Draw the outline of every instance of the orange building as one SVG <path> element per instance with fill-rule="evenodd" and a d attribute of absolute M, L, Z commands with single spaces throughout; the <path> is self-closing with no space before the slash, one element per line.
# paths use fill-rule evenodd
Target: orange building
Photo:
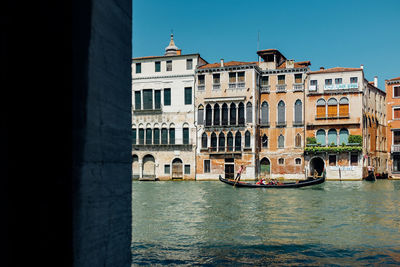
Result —
<path fill-rule="evenodd" d="M 396 179 L 400 179 L 400 77 L 399 77 L 388 80 L 385 81 L 386 92 L 387 94 L 386 98 L 387 114 L 388 129 L 387 134 L 387 150 L 389 154 L 389 162 L 387 167 L 389 172 L 389 177 Z"/>

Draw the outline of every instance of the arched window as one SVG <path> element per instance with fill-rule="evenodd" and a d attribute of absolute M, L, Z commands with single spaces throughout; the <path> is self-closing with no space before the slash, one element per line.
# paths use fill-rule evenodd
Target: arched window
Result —
<path fill-rule="evenodd" d="M 241 151 L 241 134 L 238 130 L 235 135 L 235 151 Z"/>
<path fill-rule="evenodd" d="M 214 107 L 214 125 L 220 125 L 220 109 L 219 104 L 215 104 Z"/>
<path fill-rule="evenodd" d="M 316 104 L 317 108 L 316 117 L 319 118 L 325 118 L 326 116 L 326 103 L 324 99 L 319 99 Z"/>
<path fill-rule="evenodd" d="M 334 129 L 330 129 L 328 132 L 328 144 L 330 145 L 335 144 L 333 145 L 337 145 L 337 131 Z"/>
<path fill-rule="evenodd" d="M 346 129 L 344 128 L 340 130 L 339 135 L 339 145 L 342 145 L 344 143 L 346 146 L 348 143 L 349 131 Z"/>
<path fill-rule="evenodd" d="M 206 126 L 211 126 L 212 122 L 212 108 L 210 104 L 207 104 L 206 107 Z"/>
<path fill-rule="evenodd" d="M 237 121 L 236 123 L 236 106 L 233 102 L 230 106 L 230 125 L 236 125 Z"/>
<path fill-rule="evenodd" d="M 278 104 L 278 124 L 281 125 L 285 124 L 285 103 L 281 100 Z"/>
<path fill-rule="evenodd" d="M 321 144 L 323 146 L 327 145 L 326 144 L 326 135 L 325 130 L 321 129 L 316 132 L 316 138 L 317 144 Z"/>
<path fill-rule="evenodd" d="M 262 137 L 262 147 L 268 147 L 268 137 L 265 133 Z"/>
<path fill-rule="evenodd" d="M 249 131 L 246 131 L 245 134 L 245 147 L 250 147 L 251 145 L 251 136 Z"/>
<path fill-rule="evenodd" d="M 169 128 L 169 144 L 175 144 L 175 128 Z"/>
<path fill-rule="evenodd" d="M 233 135 L 230 131 L 227 135 L 227 151 L 233 151 Z"/>
<path fill-rule="evenodd" d="M 168 144 L 168 129 L 166 128 L 162 128 L 161 131 L 161 144 Z"/>
<path fill-rule="evenodd" d="M 302 139 L 300 134 L 298 133 L 295 138 L 295 147 L 301 147 L 301 139 Z"/>
<path fill-rule="evenodd" d="M 160 129 L 158 128 L 154 128 L 153 130 L 154 140 L 153 138 L 153 143 L 157 145 L 160 144 Z"/>
<path fill-rule="evenodd" d="M 225 102 L 222 106 L 222 125 L 228 125 L 228 106 Z"/>
<path fill-rule="evenodd" d="M 348 98 L 344 97 L 342 97 L 339 102 L 339 116 L 342 117 L 348 117 L 349 115 L 349 102 Z"/>
<path fill-rule="evenodd" d="M 146 131 L 146 144 L 152 144 L 152 130 L 151 128 L 147 128 Z"/>
<path fill-rule="evenodd" d="M 328 117 L 337 117 L 337 105 L 338 103 L 336 99 L 334 98 L 330 98 L 327 103 L 328 105 Z"/>
<path fill-rule="evenodd" d="M 213 132 L 211 135 L 211 151 L 216 151 L 217 149 L 217 137 L 215 133 Z"/>
<path fill-rule="evenodd" d="M 246 105 L 246 122 L 248 123 L 252 123 L 252 103 L 250 102 L 249 101 Z"/>
<path fill-rule="evenodd" d="M 278 148 L 284 148 L 284 136 L 281 134 L 278 138 Z"/>
<path fill-rule="evenodd" d="M 241 101 L 241 103 L 239 103 L 238 108 L 238 124 L 240 125 L 244 125 L 245 123 L 244 107 L 244 105 Z"/>
<path fill-rule="evenodd" d="M 182 128 L 182 134 L 183 140 L 183 144 L 189 144 L 189 129 L 187 124 L 186 124 L 187 126 Z"/>
<path fill-rule="evenodd" d="M 207 148 L 208 138 L 206 133 L 203 133 L 202 136 L 201 140 L 202 148 Z"/>
<path fill-rule="evenodd" d="M 268 103 L 264 101 L 261 106 L 261 124 L 264 125 L 268 125 L 269 119 L 269 107 Z"/>
<path fill-rule="evenodd" d="M 223 132 L 222 131 L 219 135 L 218 145 L 219 147 L 219 151 L 225 151 L 225 136 Z"/>
<path fill-rule="evenodd" d="M 199 125 L 203 125 L 204 123 L 204 109 L 203 105 L 199 105 L 198 110 L 198 118 L 197 120 Z"/>
<path fill-rule="evenodd" d="M 295 123 L 298 124 L 302 123 L 302 102 L 299 98 L 295 103 L 294 109 L 295 113 Z"/>
<path fill-rule="evenodd" d="M 139 144 L 144 144 L 144 130 L 143 128 L 139 128 Z"/>

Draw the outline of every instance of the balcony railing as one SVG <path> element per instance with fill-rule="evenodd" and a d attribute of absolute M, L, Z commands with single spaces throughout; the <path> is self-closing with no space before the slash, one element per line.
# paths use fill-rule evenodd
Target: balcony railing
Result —
<path fill-rule="evenodd" d="M 231 89 L 235 89 L 236 87 L 236 83 L 229 83 L 229 87 L 227 88 Z"/>
<path fill-rule="evenodd" d="M 205 90 L 205 85 L 198 85 L 198 90 L 201 90 L 199 91 L 204 90 Z"/>
<path fill-rule="evenodd" d="M 303 126 L 304 125 L 304 121 L 293 121 L 293 126 Z"/>
<path fill-rule="evenodd" d="M 220 84 L 213 84 L 213 89 L 215 90 L 219 90 L 220 88 Z"/>
<path fill-rule="evenodd" d="M 350 117 L 349 113 L 343 113 L 339 114 L 317 114 L 315 118 L 316 119 L 343 119 L 350 118 Z"/>
<path fill-rule="evenodd" d="M 395 153 L 400 152 L 400 144 L 395 144 L 397 145 L 393 145 L 392 144 L 391 149 L 392 154 L 394 152 Z"/>
<path fill-rule="evenodd" d="M 285 127 L 286 125 L 286 121 L 277 121 L 276 123 L 276 127 Z"/>
<path fill-rule="evenodd" d="M 260 122 L 260 127 L 270 127 L 270 123 L 268 122 Z"/>
<path fill-rule="evenodd" d="M 162 113 L 162 109 L 160 108 L 156 109 L 137 109 L 133 110 L 133 114 L 136 115 L 149 115 L 160 114 Z"/>
<path fill-rule="evenodd" d="M 192 144 L 133 144 L 132 148 L 134 149 L 132 150 L 143 151 L 171 151 L 176 150 L 187 151 L 191 151 L 193 146 Z"/>
<path fill-rule="evenodd" d="M 279 92 L 286 92 L 286 84 L 280 84 L 276 85 L 276 91 Z"/>
<path fill-rule="evenodd" d="M 269 93 L 270 91 L 270 85 L 261 85 L 260 89 L 260 93 Z"/>
<path fill-rule="evenodd" d="M 296 91 L 303 91 L 304 88 L 302 83 L 298 83 L 296 84 L 297 83 L 293 84 L 293 90 Z"/>
<path fill-rule="evenodd" d="M 237 84 L 237 88 L 244 88 L 245 86 L 245 82 L 238 82 Z"/>
<path fill-rule="evenodd" d="M 238 153 L 242 152 L 242 147 L 236 146 L 229 146 L 225 147 L 210 147 L 208 148 L 208 152 L 213 153 L 219 153 L 223 154 L 228 153 L 234 153 L 234 152 Z"/>
<path fill-rule="evenodd" d="M 238 82 L 236 83 L 229 83 L 228 87 L 229 89 L 244 88 L 245 86 L 245 82 Z"/>

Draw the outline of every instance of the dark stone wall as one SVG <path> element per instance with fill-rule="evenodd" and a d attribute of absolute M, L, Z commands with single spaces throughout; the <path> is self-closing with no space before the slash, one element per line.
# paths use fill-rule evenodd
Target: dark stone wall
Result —
<path fill-rule="evenodd" d="M 6 223 L 6 227 L 0 227 L 5 250 L 1 250 L 1 266 L 23 266 L 37 264 L 41 266 L 130 266 L 131 220 L 131 52 L 131 1 L 84 0 L 54 1 L 2 1 L 2 39 L 1 46 L 3 71 L 1 75 L 2 81 L 0 146 L 1 150 L 1 203 L 6 204 L 1 221 Z"/>

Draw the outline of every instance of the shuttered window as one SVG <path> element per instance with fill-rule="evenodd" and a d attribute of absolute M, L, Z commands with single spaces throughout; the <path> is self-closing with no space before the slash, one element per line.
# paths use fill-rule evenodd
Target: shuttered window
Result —
<path fill-rule="evenodd" d="M 162 62 L 158 61 L 156 62 L 155 63 L 155 72 L 160 72 L 161 68 L 161 63 Z"/>
<path fill-rule="evenodd" d="M 160 109 L 161 107 L 161 90 L 155 90 L 155 96 L 154 94 L 155 102 L 155 109 Z"/>
<path fill-rule="evenodd" d="M 269 120 L 269 107 L 267 102 L 263 102 L 261 106 L 261 124 L 265 125 L 268 124 Z"/>
<path fill-rule="evenodd" d="M 139 144 L 144 144 L 144 129 L 139 129 Z"/>
<path fill-rule="evenodd" d="M 236 125 L 237 121 L 236 123 L 236 106 L 233 102 L 230 106 L 230 125 Z"/>
<path fill-rule="evenodd" d="M 152 144 L 152 129 L 146 129 L 146 144 Z"/>
<path fill-rule="evenodd" d="M 141 108 L 141 91 L 135 91 L 135 110 L 140 110 Z"/>
<path fill-rule="evenodd" d="M 175 144 L 175 130 L 174 128 L 170 128 L 169 131 L 169 144 Z"/>
<path fill-rule="evenodd" d="M 211 126 L 212 122 L 212 109 L 210 104 L 207 104 L 206 109 L 206 126 Z"/>
<path fill-rule="evenodd" d="M 165 88 L 164 91 L 164 106 L 170 106 L 171 104 L 171 89 L 169 88 Z"/>
<path fill-rule="evenodd" d="M 340 99 L 339 104 L 339 116 L 344 117 L 350 116 L 349 115 L 349 100 L 346 98 L 344 97 Z"/>
<path fill-rule="evenodd" d="M 225 136 L 223 132 L 222 131 L 219 135 L 218 140 L 219 151 L 224 151 L 225 149 Z"/>
<path fill-rule="evenodd" d="M 137 130 L 136 129 L 132 129 L 132 144 L 136 144 L 137 140 L 136 142 L 137 136 Z"/>
<path fill-rule="evenodd" d="M 153 90 L 151 89 L 147 89 L 143 90 L 143 109 L 148 110 L 154 109 L 153 108 Z"/>
<path fill-rule="evenodd" d="M 161 133 L 161 143 L 164 144 L 168 144 L 168 130 L 166 128 L 162 128 Z"/>
<path fill-rule="evenodd" d="M 211 136 L 211 150 L 214 151 L 217 149 L 217 137 L 215 133 L 212 133 Z"/>
<path fill-rule="evenodd" d="M 252 123 L 252 106 L 251 102 L 248 102 L 246 106 L 246 122 L 248 123 Z"/>
<path fill-rule="evenodd" d="M 189 128 L 183 128 L 183 144 L 189 144 Z"/>
<path fill-rule="evenodd" d="M 245 134 L 245 147 L 250 147 L 251 145 L 251 136 L 249 131 L 246 131 Z"/>
<path fill-rule="evenodd" d="M 192 104 L 192 87 L 185 87 L 184 91 L 185 93 L 184 100 L 185 98 L 185 105 L 189 105 Z"/>
<path fill-rule="evenodd" d="M 299 134 L 297 134 L 295 138 L 295 147 L 301 147 L 301 135 Z"/>
<path fill-rule="evenodd" d="M 203 125 L 204 123 L 204 108 L 201 104 L 198 109 L 198 119 L 197 121 L 199 125 Z"/>
<path fill-rule="evenodd" d="M 226 103 L 225 102 L 222 106 L 222 125 L 228 125 L 228 107 Z"/>
<path fill-rule="evenodd" d="M 243 103 L 239 103 L 238 110 L 238 124 L 240 125 L 244 125 L 245 123 L 244 109 L 244 105 Z"/>
<path fill-rule="evenodd" d="M 316 138 L 317 144 L 322 144 L 320 145 L 325 146 L 326 144 L 326 140 L 325 142 L 326 138 L 325 140 L 326 136 L 325 131 L 321 129 L 322 130 L 318 130 L 316 134 Z"/>
<path fill-rule="evenodd" d="M 394 108 L 393 111 L 393 115 L 394 117 L 392 118 L 396 119 L 400 119 L 400 108 Z"/>
<path fill-rule="evenodd" d="M 153 132 L 154 136 L 153 139 L 154 137 L 153 143 L 158 145 L 159 143 L 160 145 L 160 130 L 158 128 L 154 128 Z"/>
<path fill-rule="evenodd" d="M 301 100 L 297 100 L 295 103 L 295 122 L 300 123 L 302 122 L 302 102 Z"/>
<path fill-rule="evenodd" d="M 141 73 L 141 63 L 136 63 L 136 73 Z"/>
<path fill-rule="evenodd" d="M 233 135 L 230 131 L 227 136 L 227 150 L 229 151 L 233 151 Z"/>
<path fill-rule="evenodd" d="M 235 151 L 241 151 L 241 134 L 238 130 L 238 132 L 236 132 L 235 137 Z"/>
<path fill-rule="evenodd" d="M 208 139 L 207 141 L 208 138 L 206 133 L 204 133 L 203 132 L 201 141 L 202 147 L 203 148 L 207 148 L 208 142 L 207 143 Z"/>
<path fill-rule="evenodd" d="M 339 133 L 339 145 L 342 145 L 343 143 L 347 145 L 348 143 L 349 131 L 346 129 L 341 129 Z"/>
<path fill-rule="evenodd" d="M 214 107 L 214 125 L 220 125 L 220 109 L 218 104 L 215 104 Z"/>
<path fill-rule="evenodd" d="M 285 121 L 285 103 L 281 100 L 278 104 L 278 123 L 284 123 Z"/>
<path fill-rule="evenodd" d="M 328 117 L 337 117 L 337 100 L 333 98 L 332 98 L 328 100 Z"/>
<path fill-rule="evenodd" d="M 278 148 L 284 148 L 284 136 L 282 135 L 281 134 L 278 138 Z"/>
<path fill-rule="evenodd" d="M 337 145 L 337 133 L 335 129 L 330 129 L 328 132 L 328 145 Z"/>
<path fill-rule="evenodd" d="M 325 118 L 326 116 L 326 103 L 324 99 L 319 99 L 317 102 L 317 118 Z"/>

